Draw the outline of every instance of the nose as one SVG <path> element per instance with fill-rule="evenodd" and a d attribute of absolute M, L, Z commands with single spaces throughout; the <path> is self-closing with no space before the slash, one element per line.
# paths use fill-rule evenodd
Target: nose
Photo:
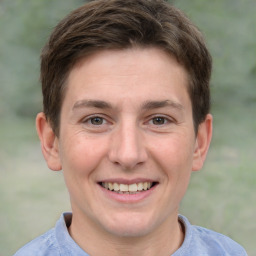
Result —
<path fill-rule="evenodd" d="M 121 124 L 112 135 L 110 145 L 109 157 L 110 161 L 115 164 L 120 165 L 123 169 L 127 170 L 131 170 L 144 163 L 148 157 L 147 154 L 142 133 L 139 128 L 134 124 Z"/>

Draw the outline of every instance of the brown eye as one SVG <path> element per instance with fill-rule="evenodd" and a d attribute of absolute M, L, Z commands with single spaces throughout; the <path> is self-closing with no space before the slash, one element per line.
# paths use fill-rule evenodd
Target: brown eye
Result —
<path fill-rule="evenodd" d="M 166 118 L 162 117 L 156 117 L 152 119 L 152 123 L 155 125 L 162 125 L 166 123 Z"/>

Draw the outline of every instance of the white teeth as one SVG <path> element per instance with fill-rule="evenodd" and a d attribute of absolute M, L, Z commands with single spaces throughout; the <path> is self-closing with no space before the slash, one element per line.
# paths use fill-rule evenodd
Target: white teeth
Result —
<path fill-rule="evenodd" d="M 138 191 L 142 191 L 143 189 L 143 183 L 138 183 L 137 188 Z"/>
<path fill-rule="evenodd" d="M 114 191 L 114 187 L 112 183 L 105 183 L 105 188 L 106 188 L 112 191 L 113 189 Z"/>
<path fill-rule="evenodd" d="M 105 188 L 112 191 L 114 190 L 116 192 L 136 192 L 150 189 L 152 186 L 152 182 L 143 182 L 131 184 L 122 184 L 107 182 L 103 182 L 102 185 Z"/>
<path fill-rule="evenodd" d="M 119 184 L 115 183 L 113 184 L 114 190 L 115 191 L 119 191 L 120 189 Z"/>
<path fill-rule="evenodd" d="M 138 191 L 138 187 L 137 184 L 130 184 L 129 187 L 129 192 L 137 192 Z"/>
<path fill-rule="evenodd" d="M 129 186 L 125 184 L 120 184 L 120 190 L 121 192 L 125 192 L 130 191 L 129 188 Z"/>

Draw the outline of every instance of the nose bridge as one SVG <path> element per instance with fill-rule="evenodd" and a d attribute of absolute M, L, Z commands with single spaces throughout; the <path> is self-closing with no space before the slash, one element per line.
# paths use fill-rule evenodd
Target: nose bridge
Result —
<path fill-rule="evenodd" d="M 122 166 L 123 168 L 128 169 L 132 169 L 137 165 L 143 163 L 146 159 L 147 156 L 145 147 L 143 141 L 143 137 L 139 128 L 136 122 L 130 119 L 126 119 L 120 123 L 112 137 L 111 145 L 110 156 L 111 161 Z"/>

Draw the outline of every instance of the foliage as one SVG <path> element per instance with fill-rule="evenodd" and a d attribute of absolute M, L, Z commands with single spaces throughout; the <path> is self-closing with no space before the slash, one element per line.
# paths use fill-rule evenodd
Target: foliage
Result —
<path fill-rule="evenodd" d="M 256 255 L 253 243 L 256 226 L 251 224 L 254 217 L 255 207 L 250 203 L 255 201 L 256 167 L 255 163 L 256 145 L 256 67 L 256 0 L 217 0 L 211 1 L 195 0 L 191 1 L 185 0 L 176 0 L 175 4 L 187 13 L 190 18 L 197 24 L 204 34 L 213 57 L 212 102 L 212 109 L 214 120 L 214 131 L 212 143 L 207 162 L 202 173 L 192 175 L 191 185 L 182 205 L 183 212 L 193 220 L 201 225 L 211 228 L 230 236 L 245 246 L 249 255 Z"/>
<path fill-rule="evenodd" d="M 50 31 L 63 16 L 71 10 L 79 6 L 83 1 L 79 0 L 73 1 L 53 0 L 17 0 L 9 1 L 5 0 L 0 3 L 0 61 L 0 117 L 13 116 L 20 116 L 33 117 L 41 108 L 41 98 L 39 82 L 39 64 L 40 50 L 45 43 L 49 35 Z"/>

